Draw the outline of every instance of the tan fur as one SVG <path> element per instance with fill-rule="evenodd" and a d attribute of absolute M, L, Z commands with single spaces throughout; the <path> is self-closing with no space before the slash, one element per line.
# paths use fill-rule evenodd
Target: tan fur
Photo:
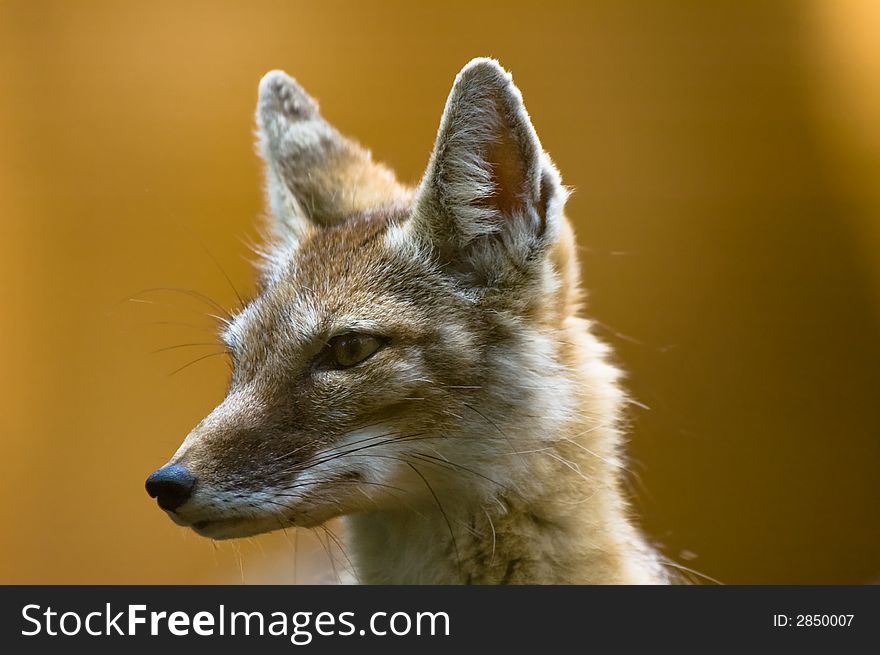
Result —
<path fill-rule="evenodd" d="M 188 469 L 199 479 L 191 499 L 170 513 L 175 520 L 213 538 L 245 536 L 291 525 L 310 526 L 344 515 L 358 580 L 369 583 L 654 583 L 667 581 L 660 559 L 633 526 L 623 491 L 620 422 L 624 398 L 607 347 L 597 340 L 581 313 L 580 279 L 573 232 L 563 213 L 566 191 L 539 141 L 511 77 L 492 60 L 474 60 L 459 75 L 448 100 L 429 167 L 417 190 L 403 187 L 361 147 L 341 135 L 321 118 L 315 101 L 282 72 L 269 73 L 261 84 L 257 117 L 275 236 L 267 246 L 261 291 L 223 333 L 236 364 L 227 398 L 189 435 L 171 461 Z M 323 366 L 332 340 L 355 332 L 382 341 L 375 353 L 348 369 Z"/>

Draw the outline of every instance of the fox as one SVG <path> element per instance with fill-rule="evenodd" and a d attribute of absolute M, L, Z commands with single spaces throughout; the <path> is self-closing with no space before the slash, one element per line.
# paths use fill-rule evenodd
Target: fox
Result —
<path fill-rule="evenodd" d="M 564 212 L 569 191 L 538 137 L 512 77 L 495 59 L 477 58 L 458 72 L 446 103 L 425 173 L 416 187 L 401 183 L 390 169 L 324 119 L 315 100 L 284 71 L 271 71 L 260 80 L 256 116 L 258 150 L 264 163 L 267 229 L 258 264 L 258 287 L 252 299 L 223 325 L 220 334 L 233 362 L 225 399 L 188 434 L 170 461 L 147 478 L 146 489 L 173 521 L 213 540 L 245 537 L 291 527 L 311 528 L 340 518 L 356 581 L 365 584 L 661 584 L 674 582 L 662 557 L 637 526 L 625 486 L 627 470 L 623 447 L 627 398 L 609 346 L 599 339 L 586 315 L 574 232 Z"/>

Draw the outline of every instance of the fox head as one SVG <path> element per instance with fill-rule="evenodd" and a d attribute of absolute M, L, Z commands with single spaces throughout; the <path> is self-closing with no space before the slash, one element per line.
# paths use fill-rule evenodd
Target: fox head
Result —
<path fill-rule="evenodd" d="M 426 172 L 415 189 L 400 184 L 389 169 L 373 161 L 369 152 L 341 134 L 320 115 L 317 103 L 292 79 L 280 71 L 269 72 L 260 82 L 257 114 L 259 150 L 264 160 L 271 236 L 265 246 L 258 294 L 224 328 L 221 335 L 231 354 L 234 368 L 226 398 L 189 434 L 168 464 L 149 477 L 147 489 L 177 522 L 213 539 L 245 536 L 289 526 L 314 526 L 337 516 L 375 510 L 416 508 L 444 494 L 483 500 L 531 475 L 520 453 L 540 446 L 542 431 L 567 417 L 574 404 L 566 352 L 574 346 L 558 336 L 578 305 L 578 274 L 571 231 L 562 211 L 567 194 L 558 173 L 542 147 L 511 76 L 493 60 L 477 58 L 460 71 L 449 95 Z"/>

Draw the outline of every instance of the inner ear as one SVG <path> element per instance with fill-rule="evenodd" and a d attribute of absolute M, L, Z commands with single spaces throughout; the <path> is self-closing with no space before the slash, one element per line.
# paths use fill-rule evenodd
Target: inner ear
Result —
<path fill-rule="evenodd" d="M 514 137 L 514 131 L 506 124 L 500 125 L 493 138 L 486 146 L 485 160 L 489 167 L 492 190 L 491 194 L 481 199 L 480 204 L 488 208 L 496 209 L 501 215 L 507 217 L 525 210 L 526 201 L 525 194 L 527 187 L 527 171 L 521 146 Z"/>

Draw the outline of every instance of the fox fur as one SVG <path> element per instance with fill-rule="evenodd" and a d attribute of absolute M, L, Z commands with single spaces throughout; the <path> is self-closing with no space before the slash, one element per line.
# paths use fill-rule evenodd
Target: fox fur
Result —
<path fill-rule="evenodd" d="M 558 171 L 542 147 L 511 76 L 493 59 L 474 59 L 455 78 L 425 174 L 416 188 L 406 187 L 366 150 L 325 122 L 314 99 L 282 71 L 269 72 L 260 83 L 257 115 L 259 150 L 264 161 L 271 234 L 264 247 L 258 294 L 226 326 L 221 336 L 232 354 L 234 368 L 227 397 L 186 438 L 170 462 L 186 467 L 198 479 L 191 498 L 169 514 L 177 522 L 213 539 L 247 536 L 290 526 L 312 527 L 343 516 L 356 579 L 364 583 L 667 583 L 661 559 L 635 527 L 622 489 L 621 416 L 625 401 L 618 370 L 584 316 L 574 235 L 563 211 L 567 195 Z M 376 350 L 353 366 L 325 368 L 317 364 L 340 334 L 366 340 Z"/>

